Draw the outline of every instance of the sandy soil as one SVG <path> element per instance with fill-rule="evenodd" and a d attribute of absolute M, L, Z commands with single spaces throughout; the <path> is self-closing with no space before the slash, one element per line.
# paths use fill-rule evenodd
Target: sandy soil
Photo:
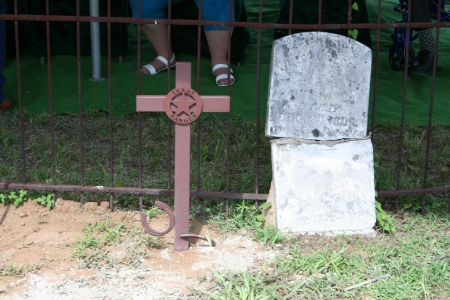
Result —
<path fill-rule="evenodd" d="M 50 210 L 31 200 L 16 209 L 12 206 L 0 206 L 0 272 L 13 266 L 17 268 L 29 268 L 25 275 L 0 276 L 0 299 L 102 299 L 173 299 L 183 299 L 194 289 L 201 288 L 206 290 L 214 286 L 214 271 L 238 272 L 260 267 L 265 261 L 276 255 L 272 250 L 245 237 L 245 233 L 234 235 L 224 235 L 213 231 L 203 224 L 191 220 L 191 231 L 203 235 L 207 232 L 217 243 L 216 247 L 210 247 L 205 241 L 193 241 L 188 251 L 177 252 L 173 251 L 173 230 L 160 239 L 161 249 L 147 248 L 148 254 L 137 267 L 120 263 L 120 258 L 133 250 L 133 242 L 131 237 L 122 239 L 119 245 L 107 247 L 107 255 L 113 263 L 106 263 L 94 268 L 86 268 L 86 264 L 78 262 L 74 259 L 72 253 L 83 233 L 82 227 L 107 219 L 116 224 L 122 222 L 130 231 L 137 226 L 140 235 L 144 235 L 140 225 L 138 212 L 108 211 L 107 204 L 87 203 L 82 211 L 78 203 L 60 200 L 54 209 Z M 151 219 L 151 226 L 160 230 L 165 228 L 167 219 L 163 216 Z"/>

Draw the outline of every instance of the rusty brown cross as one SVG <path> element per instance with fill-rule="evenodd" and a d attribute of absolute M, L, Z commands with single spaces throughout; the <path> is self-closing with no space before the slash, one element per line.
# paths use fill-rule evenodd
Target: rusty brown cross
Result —
<path fill-rule="evenodd" d="M 169 215 L 170 223 L 166 230 L 161 232 L 151 229 L 147 223 L 145 214 L 141 212 L 141 222 L 144 228 L 148 233 L 156 235 L 163 235 L 167 233 L 175 226 L 174 251 L 183 251 L 189 249 L 189 237 L 205 238 L 200 236 L 189 234 L 190 192 L 190 123 L 199 117 L 202 112 L 229 112 L 230 106 L 230 96 L 199 96 L 197 92 L 191 89 L 191 62 L 176 62 L 176 87 L 166 95 L 138 95 L 136 99 L 136 112 L 165 112 L 171 120 L 175 122 L 175 172 L 174 195 L 174 215 L 169 206 L 157 200 L 156 205 L 162 208 Z"/>

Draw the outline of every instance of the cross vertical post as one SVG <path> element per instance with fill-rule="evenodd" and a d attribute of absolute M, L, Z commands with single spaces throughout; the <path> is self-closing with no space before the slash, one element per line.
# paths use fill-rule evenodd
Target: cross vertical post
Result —
<path fill-rule="evenodd" d="M 177 124 L 175 126 L 175 172 L 174 195 L 175 201 L 174 205 L 175 215 L 175 230 L 174 251 L 183 251 L 189 249 L 189 240 L 182 239 L 179 235 L 189 233 L 190 192 L 190 124 Z M 183 63 L 180 63 L 180 67 L 177 63 L 176 80 L 176 87 L 185 88 L 191 88 L 191 68 L 190 63 L 185 67 Z"/>
<path fill-rule="evenodd" d="M 191 63 L 187 62 L 177 62 L 176 67 L 176 87 L 165 96 L 150 96 L 138 95 L 136 99 L 136 111 L 141 112 L 160 112 L 165 111 L 169 118 L 175 122 L 175 151 L 174 198 L 175 222 L 174 226 L 175 230 L 174 247 L 174 251 L 184 251 L 189 249 L 189 241 L 186 237 L 189 233 L 190 193 L 190 123 L 199 117 L 202 112 L 229 112 L 230 106 L 230 96 L 204 96 L 200 97 L 195 91 L 191 89 Z M 155 231 L 149 230 L 148 225 L 143 224 L 149 234 L 154 234 Z M 163 208 L 161 204 L 155 203 L 167 211 L 167 205 Z M 160 235 L 170 231 L 169 228 Z"/>

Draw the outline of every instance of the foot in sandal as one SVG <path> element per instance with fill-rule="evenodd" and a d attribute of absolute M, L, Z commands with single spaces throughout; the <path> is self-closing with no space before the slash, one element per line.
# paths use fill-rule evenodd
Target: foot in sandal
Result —
<path fill-rule="evenodd" d="M 155 60 L 151 63 L 143 66 L 139 71 L 143 74 L 150 75 L 155 75 L 169 68 L 169 63 L 165 57 L 161 56 L 157 56 Z M 174 53 L 170 61 L 170 68 L 173 69 L 175 68 L 176 62 L 175 56 Z"/>
<path fill-rule="evenodd" d="M 228 79 L 228 65 L 226 64 L 216 64 L 212 69 L 212 74 L 217 77 L 215 79 L 217 85 L 221 87 L 225 87 L 229 85 L 231 86 L 235 83 L 235 79 L 233 75 L 233 71 L 230 67 L 230 76 Z"/>

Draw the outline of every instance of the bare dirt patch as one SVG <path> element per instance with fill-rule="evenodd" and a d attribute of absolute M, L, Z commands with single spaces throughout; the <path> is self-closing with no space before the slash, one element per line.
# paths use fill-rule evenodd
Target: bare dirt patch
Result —
<path fill-rule="evenodd" d="M 213 248 L 205 241 L 192 241 L 189 251 L 177 252 L 173 251 L 173 230 L 159 240 L 160 248 L 146 247 L 143 255 L 137 264 L 131 265 L 124 262 L 123 258 L 136 250 L 132 240 L 136 238 L 129 235 L 122 238 L 118 245 L 103 247 L 102 252 L 107 258 L 94 267 L 88 268 L 73 257 L 73 251 L 83 233 L 83 227 L 106 219 L 115 224 L 123 223 L 127 230 L 137 232 L 142 236 L 146 235 L 140 227 L 139 212 L 109 211 L 106 203 L 87 203 L 81 210 L 79 203 L 71 201 L 58 201 L 53 211 L 41 206 L 34 201 L 29 201 L 20 207 L 8 206 L 0 206 L 0 275 L 3 268 L 4 276 L 0 276 L 0 299 L 73 299 L 83 297 L 87 299 L 132 299 L 146 296 L 152 299 L 178 299 L 186 297 L 192 289 L 198 288 L 209 289 L 213 284 L 215 270 L 237 272 L 258 268 L 268 259 L 276 255 L 273 251 L 261 244 L 248 239 L 244 234 L 226 235 L 215 232 L 200 222 L 191 221 L 191 232 L 209 236 L 217 242 L 217 246 Z M 163 216 L 151 219 L 151 226 L 156 229 L 164 229 L 167 220 Z"/>

